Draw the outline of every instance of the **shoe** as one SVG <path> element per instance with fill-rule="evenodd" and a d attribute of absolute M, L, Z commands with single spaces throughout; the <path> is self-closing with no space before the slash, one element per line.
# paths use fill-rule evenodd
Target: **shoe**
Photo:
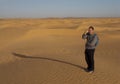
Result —
<path fill-rule="evenodd" d="M 89 72 L 89 69 L 85 69 L 86 72 Z"/>
<path fill-rule="evenodd" d="M 90 71 L 87 73 L 91 73 L 90 74 L 94 72 L 95 71 Z"/>

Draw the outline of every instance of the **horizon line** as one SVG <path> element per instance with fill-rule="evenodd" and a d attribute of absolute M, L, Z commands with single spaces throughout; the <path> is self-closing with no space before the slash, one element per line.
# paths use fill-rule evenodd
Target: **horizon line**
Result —
<path fill-rule="evenodd" d="M 120 18 L 120 17 L 7 17 L 9 18 L 5 17 L 0 17 L 0 19 L 75 19 L 88 18 Z"/>

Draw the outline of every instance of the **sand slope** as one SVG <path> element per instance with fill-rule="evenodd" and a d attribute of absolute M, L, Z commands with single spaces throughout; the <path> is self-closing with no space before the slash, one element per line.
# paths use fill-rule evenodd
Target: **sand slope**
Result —
<path fill-rule="evenodd" d="M 120 79 L 119 81 L 120 75 L 119 73 L 120 69 L 119 65 L 120 63 L 120 58 L 119 53 L 120 47 L 119 42 L 120 44 L 120 18 L 91 18 L 87 19 L 81 18 L 83 19 L 11 19 L 13 20 L 7 19 L 1 19 L 0 22 L 0 45 L 1 43 L 0 52 L 0 84 L 120 84 Z M 99 36 L 100 40 L 100 43 L 96 50 L 95 57 L 95 71 L 92 75 L 88 73 L 83 69 L 86 68 L 86 64 L 84 58 L 84 45 L 85 41 L 81 39 L 81 35 L 85 31 L 89 25 L 93 25 L 96 27 L 96 31 Z"/>

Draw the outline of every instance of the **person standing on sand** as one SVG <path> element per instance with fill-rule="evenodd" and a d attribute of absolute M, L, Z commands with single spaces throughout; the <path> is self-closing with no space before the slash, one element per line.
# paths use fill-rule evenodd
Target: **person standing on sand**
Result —
<path fill-rule="evenodd" d="M 86 68 L 87 72 L 92 73 L 94 72 L 94 57 L 95 49 L 98 44 L 99 39 L 97 35 L 97 34 L 94 33 L 94 27 L 92 26 L 90 26 L 87 31 L 85 31 L 82 35 L 82 39 L 86 39 L 85 50 L 85 58 L 87 65 L 87 70 Z"/>

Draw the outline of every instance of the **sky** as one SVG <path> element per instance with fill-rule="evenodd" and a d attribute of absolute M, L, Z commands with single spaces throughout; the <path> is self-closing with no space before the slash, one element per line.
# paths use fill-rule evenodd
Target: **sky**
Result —
<path fill-rule="evenodd" d="M 120 17 L 120 0 L 0 0 L 0 18 L 39 18 L 56 17 Z"/>

